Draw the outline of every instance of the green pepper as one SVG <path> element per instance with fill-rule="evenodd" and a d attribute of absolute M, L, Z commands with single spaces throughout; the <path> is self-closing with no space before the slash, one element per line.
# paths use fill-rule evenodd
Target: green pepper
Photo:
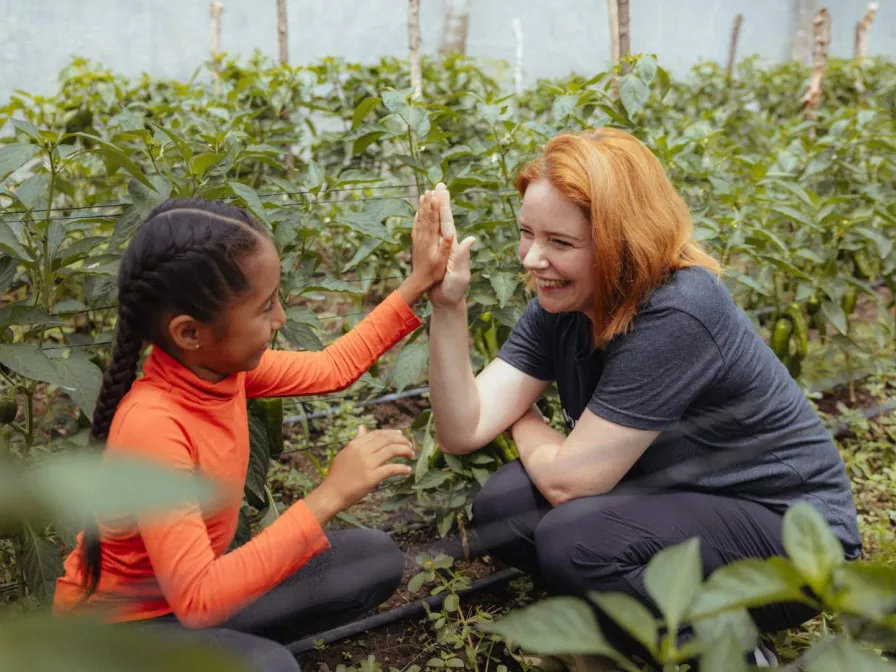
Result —
<path fill-rule="evenodd" d="M 793 355 L 786 358 L 785 364 L 792 378 L 797 379 L 800 375 L 802 358 L 797 355 Z"/>
<path fill-rule="evenodd" d="M 797 355 L 801 358 L 805 357 L 808 352 L 808 321 L 803 309 L 802 305 L 796 302 L 792 302 L 787 306 L 786 313 L 793 323 L 793 335 L 795 342 Z"/>
<path fill-rule="evenodd" d="M 852 285 L 848 285 L 845 290 L 841 305 L 847 316 L 851 315 L 855 309 L 858 296 L 858 289 Z"/>
<path fill-rule="evenodd" d="M 809 316 L 814 316 L 819 312 L 821 305 L 821 301 L 815 294 L 809 297 L 806 303 L 806 311 Z"/>
<path fill-rule="evenodd" d="M 860 250 L 853 252 L 852 257 L 854 262 L 857 278 L 865 280 L 873 280 L 876 276 L 873 266 L 865 250 Z"/>
<path fill-rule="evenodd" d="M 818 313 L 812 316 L 812 322 L 813 326 L 817 332 L 820 340 L 824 343 L 826 336 L 826 324 L 823 317 L 822 313 Z"/>
<path fill-rule="evenodd" d="M 771 342 L 771 348 L 782 362 L 789 353 L 789 344 L 790 338 L 793 332 L 793 323 L 788 317 L 782 317 L 775 322 Z"/>

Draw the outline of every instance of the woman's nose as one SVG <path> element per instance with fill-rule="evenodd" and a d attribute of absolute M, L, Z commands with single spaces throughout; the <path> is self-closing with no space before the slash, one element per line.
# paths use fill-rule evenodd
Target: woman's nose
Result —
<path fill-rule="evenodd" d="M 537 270 L 546 268 L 548 266 L 548 262 L 545 256 L 542 252 L 541 246 L 533 242 L 523 254 L 523 266 L 528 270 Z"/>

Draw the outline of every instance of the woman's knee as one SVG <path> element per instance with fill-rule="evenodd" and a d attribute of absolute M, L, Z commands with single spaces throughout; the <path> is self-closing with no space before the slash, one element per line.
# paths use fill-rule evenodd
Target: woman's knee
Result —
<path fill-rule="evenodd" d="M 588 590 L 625 590 L 625 574 L 642 569 L 631 556 L 632 532 L 612 511 L 600 497 L 589 497 L 570 501 L 554 508 L 543 517 L 535 531 L 535 544 L 540 572 L 552 592 L 563 594 L 583 594 Z"/>
<path fill-rule="evenodd" d="M 473 521 L 476 526 L 480 526 L 509 520 L 529 508 L 534 508 L 533 486 L 520 461 L 516 460 L 501 467 L 488 479 L 478 494 L 474 497 L 472 505 Z"/>

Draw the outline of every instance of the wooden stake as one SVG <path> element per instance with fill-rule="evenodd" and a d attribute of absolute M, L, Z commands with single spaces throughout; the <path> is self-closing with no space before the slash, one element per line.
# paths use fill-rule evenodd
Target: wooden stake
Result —
<path fill-rule="evenodd" d="M 864 59 L 868 57 L 868 35 L 879 6 L 879 2 L 869 2 L 865 16 L 856 24 L 855 43 L 855 51 L 854 55 L 856 60 Z"/>
<path fill-rule="evenodd" d="M 630 25 L 629 0 L 617 0 L 618 10 L 618 36 L 619 60 L 623 59 L 630 54 L 631 50 L 630 39 Z M 623 64 L 623 73 L 627 73 L 630 66 L 627 64 Z"/>
<path fill-rule="evenodd" d="M 457 53 L 465 56 L 469 21 L 469 0 L 446 0 L 445 7 L 445 14 L 440 52 L 444 54 Z"/>
<path fill-rule="evenodd" d="M 287 65 L 289 61 L 288 54 L 288 28 L 286 0 L 277 0 L 278 37 L 279 51 L 279 57 L 281 65 Z"/>
<path fill-rule="evenodd" d="M 620 57 L 619 36 L 619 26 L 618 5 L 617 0 L 607 0 L 610 41 L 611 62 L 614 65 L 618 63 Z"/>
<path fill-rule="evenodd" d="M 731 37 L 726 71 L 728 80 L 732 78 L 735 64 L 736 54 L 736 49 L 740 31 L 743 21 L 743 14 L 736 14 L 734 21 Z"/>
<path fill-rule="evenodd" d="M 811 29 L 812 21 L 815 11 L 815 0 L 793 0 L 793 30 L 790 47 L 790 59 L 804 63 L 808 62 L 811 54 Z"/>
<path fill-rule="evenodd" d="M 408 9 L 408 28 L 409 50 L 411 84 L 414 90 L 413 99 L 418 99 L 422 94 L 422 77 L 420 57 L 420 46 L 421 40 L 420 19 L 419 15 L 420 9 L 420 0 L 409 0 Z"/>
<path fill-rule="evenodd" d="M 821 101 L 824 72 L 827 63 L 831 32 L 831 24 L 830 15 L 827 9 L 821 8 L 816 14 L 813 24 L 813 32 L 814 38 L 812 71 L 808 89 L 802 100 L 805 113 L 807 119 L 815 119 L 814 110 L 818 108 Z"/>
<path fill-rule="evenodd" d="M 212 0 L 211 7 L 211 22 L 210 45 L 210 50 L 212 57 L 216 56 L 219 52 L 220 48 L 220 40 L 221 16 L 223 8 L 219 0 Z"/>
<path fill-rule="evenodd" d="M 514 33 L 516 46 L 515 54 L 514 85 L 515 93 L 518 95 L 522 93 L 523 85 L 523 38 L 522 23 L 520 17 L 515 17 L 512 22 L 512 28 Z"/>

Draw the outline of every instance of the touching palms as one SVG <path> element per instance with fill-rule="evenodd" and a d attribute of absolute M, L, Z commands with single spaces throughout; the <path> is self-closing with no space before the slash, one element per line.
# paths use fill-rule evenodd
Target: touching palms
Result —
<path fill-rule="evenodd" d="M 445 274 L 441 282 L 430 289 L 430 299 L 435 306 L 444 306 L 456 304 L 463 300 L 471 279 L 470 270 L 470 250 L 475 241 L 475 237 L 467 237 L 461 243 L 457 242 L 456 230 L 450 204 L 450 194 L 443 183 L 438 183 L 435 192 L 435 197 L 439 204 L 440 228 L 442 239 L 452 239 L 452 247 Z"/>

